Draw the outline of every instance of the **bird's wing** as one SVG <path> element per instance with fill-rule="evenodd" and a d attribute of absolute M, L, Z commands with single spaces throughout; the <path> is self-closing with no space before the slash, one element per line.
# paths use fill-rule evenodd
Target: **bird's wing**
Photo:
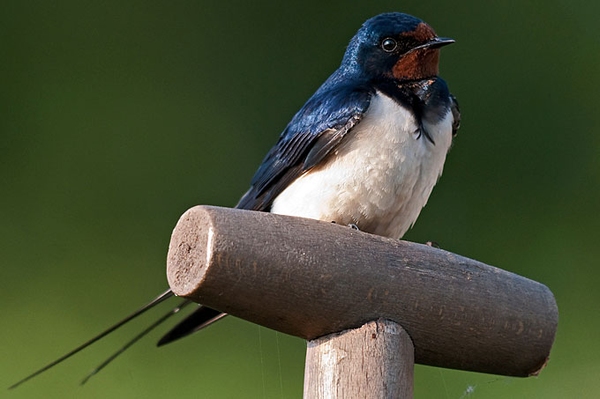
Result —
<path fill-rule="evenodd" d="M 351 129 L 361 120 L 369 105 L 373 91 L 368 87 L 347 86 L 326 90 L 319 90 L 294 117 L 283 132 L 275 146 L 268 153 L 252 179 L 251 187 L 237 204 L 236 208 L 264 211 L 269 211 L 273 201 L 289 184 L 325 159 Z"/>

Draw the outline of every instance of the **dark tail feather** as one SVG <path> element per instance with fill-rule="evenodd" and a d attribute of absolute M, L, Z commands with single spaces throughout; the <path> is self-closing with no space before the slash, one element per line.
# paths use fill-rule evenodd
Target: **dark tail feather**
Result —
<path fill-rule="evenodd" d="M 170 311 L 164 315 L 144 330 L 138 334 L 94 369 L 82 380 L 80 384 L 83 385 L 93 376 L 104 368 L 114 360 L 121 354 L 131 346 L 165 321 L 172 316 L 177 313 L 186 306 L 193 302 L 186 300 L 181 303 L 181 304 Z"/>
<path fill-rule="evenodd" d="M 125 318 L 91 339 L 64 355 L 19 381 L 9 387 L 8 389 L 13 389 L 27 381 L 46 371 L 62 362 L 101 339 L 138 316 L 165 300 L 173 296 L 173 292 L 169 289 Z"/>
<path fill-rule="evenodd" d="M 162 346 L 194 333 L 225 317 L 227 314 L 201 305 L 199 308 L 178 324 L 158 341 L 157 346 Z"/>

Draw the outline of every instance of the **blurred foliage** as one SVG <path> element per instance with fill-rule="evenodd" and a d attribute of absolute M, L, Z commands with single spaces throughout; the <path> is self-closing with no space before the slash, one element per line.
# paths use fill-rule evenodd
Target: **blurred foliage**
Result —
<path fill-rule="evenodd" d="M 165 288 L 164 263 L 170 232 L 180 214 L 195 203 L 232 206 L 246 189 L 253 172 L 292 115 L 337 66 L 348 41 L 364 20 L 383 11 L 404 11 L 428 21 L 440 35 L 454 37 L 458 43 L 443 50 L 441 73 L 462 105 L 463 124 L 447 162 L 444 175 L 408 239 L 420 242 L 434 239 L 447 249 L 546 283 L 555 293 L 562 315 L 550 363 L 538 378 L 518 379 L 417 366 L 416 398 L 594 398 L 600 391 L 600 354 L 598 309 L 600 301 L 600 249 L 596 242 L 600 218 L 600 120 L 598 93 L 600 78 L 600 29 L 597 3 L 580 1 L 486 2 L 369 2 L 353 5 L 339 1 L 238 2 L 154 1 L 4 1 L 0 4 L 0 107 L 0 235 L 3 258 L 0 279 L 2 310 L 0 385 L 7 386 L 95 334 Z M 138 344 L 85 386 L 77 386 L 79 379 L 152 318 L 151 314 L 39 378 L 1 397 L 30 398 L 301 397 L 305 342 L 232 318 L 181 342 L 156 350 L 153 345 L 160 331 Z"/>

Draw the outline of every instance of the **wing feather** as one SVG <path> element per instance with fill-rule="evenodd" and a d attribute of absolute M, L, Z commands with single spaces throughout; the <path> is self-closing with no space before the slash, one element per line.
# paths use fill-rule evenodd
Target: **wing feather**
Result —
<path fill-rule="evenodd" d="M 368 87 L 349 84 L 332 90 L 325 87 L 318 90 L 315 94 L 294 117 L 283 132 L 275 146 L 269 151 L 252 180 L 251 187 L 237 204 L 237 208 L 268 211 L 274 199 L 294 180 L 324 160 L 362 118 L 368 107 L 374 91 Z"/>

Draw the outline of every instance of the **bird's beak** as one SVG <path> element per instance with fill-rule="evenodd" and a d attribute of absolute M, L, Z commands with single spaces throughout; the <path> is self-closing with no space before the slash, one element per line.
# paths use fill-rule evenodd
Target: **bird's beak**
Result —
<path fill-rule="evenodd" d="M 414 51 L 427 48 L 432 48 L 434 49 L 442 47 L 451 44 L 455 42 L 455 40 L 450 38 L 444 38 L 436 37 L 423 44 L 418 46 L 411 49 L 408 53 L 412 53 Z"/>
<path fill-rule="evenodd" d="M 437 37 L 419 47 L 437 48 L 445 46 L 450 44 L 455 43 L 455 40 L 450 38 L 444 38 Z"/>

